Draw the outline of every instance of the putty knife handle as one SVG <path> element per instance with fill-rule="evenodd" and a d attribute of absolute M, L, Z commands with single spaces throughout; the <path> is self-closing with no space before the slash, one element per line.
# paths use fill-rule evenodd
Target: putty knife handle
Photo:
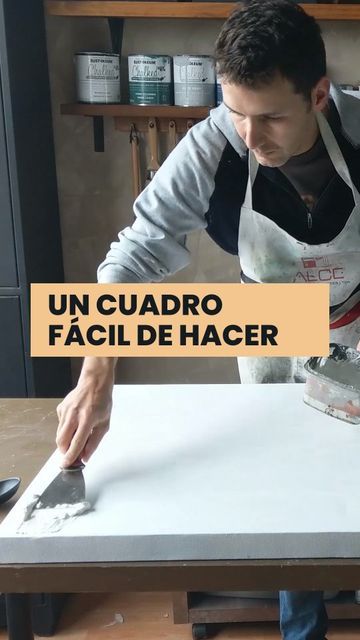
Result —
<path fill-rule="evenodd" d="M 68 467 L 64 468 L 64 471 L 76 471 L 81 470 L 85 468 L 85 465 L 80 458 L 77 458 L 73 463 L 73 464 Z"/>

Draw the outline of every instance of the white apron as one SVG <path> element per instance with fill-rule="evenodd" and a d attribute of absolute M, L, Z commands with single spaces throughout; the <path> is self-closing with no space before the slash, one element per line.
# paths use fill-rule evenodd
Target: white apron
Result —
<path fill-rule="evenodd" d="M 360 281 L 360 195 L 352 182 L 348 168 L 334 135 L 325 117 L 320 113 L 317 117 L 320 133 L 336 171 L 352 191 L 355 205 L 343 229 L 334 239 L 327 243 L 312 245 L 296 240 L 274 222 L 252 208 L 252 189 L 259 166 L 254 154 L 249 151 L 249 175 L 246 193 L 240 216 L 238 247 L 242 273 L 255 282 L 268 283 L 324 282 L 330 284 L 330 338 L 332 342 L 339 342 L 355 348 L 360 339 L 360 292 L 353 293 Z M 307 358 L 244 357 L 238 359 L 241 383 L 301 382 L 305 380 L 303 365 Z"/>

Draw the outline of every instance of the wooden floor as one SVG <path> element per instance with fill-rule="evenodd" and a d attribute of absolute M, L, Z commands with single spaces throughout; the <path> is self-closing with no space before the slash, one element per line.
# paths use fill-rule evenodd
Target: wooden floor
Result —
<path fill-rule="evenodd" d="M 55 637 L 60 640 L 179 640 L 192 638 L 191 625 L 174 625 L 172 621 L 171 599 L 169 594 L 159 593 L 121 593 L 119 594 L 83 594 L 72 596 L 63 613 L 61 621 Z M 261 624 L 236 624 L 219 627 L 215 638 L 219 640 L 281 640 L 277 624 L 273 623 L 263 623 Z M 360 640 L 360 621 L 355 622 L 340 622 L 332 623 L 328 635 L 328 640 Z M 0 640 L 6 640 L 6 634 L 3 630 L 0 634 Z"/>

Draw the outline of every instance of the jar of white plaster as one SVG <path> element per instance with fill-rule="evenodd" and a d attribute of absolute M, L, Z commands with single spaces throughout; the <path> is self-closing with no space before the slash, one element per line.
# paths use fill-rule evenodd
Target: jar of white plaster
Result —
<path fill-rule="evenodd" d="M 74 57 L 76 72 L 76 79 L 77 101 L 85 103 L 120 103 L 120 56 L 112 53 L 100 52 L 77 52 Z"/>

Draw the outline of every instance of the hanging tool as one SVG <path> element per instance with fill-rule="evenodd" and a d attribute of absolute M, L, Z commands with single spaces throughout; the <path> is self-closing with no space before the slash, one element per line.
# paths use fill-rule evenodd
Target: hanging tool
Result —
<path fill-rule="evenodd" d="M 186 121 L 186 130 L 182 137 L 184 137 L 190 129 L 194 126 L 195 122 L 194 120 L 190 119 Z"/>
<path fill-rule="evenodd" d="M 147 168 L 147 182 L 150 182 L 154 176 L 156 172 L 160 167 L 158 159 L 158 136 L 156 118 L 149 118 L 148 125 L 148 134 L 150 153 L 150 157 Z"/>
<path fill-rule="evenodd" d="M 177 143 L 177 138 L 176 123 L 173 119 L 169 121 L 168 129 L 169 149 L 169 153 L 171 153 L 175 147 Z"/>
<path fill-rule="evenodd" d="M 134 123 L 132 122 L 130 132 L 130 140 L 131 150 L 132 168 L 133 190 L 134 199 L 137 198 L 141 191 L 140 159 L 139 140 L 139 134 Z"/>

